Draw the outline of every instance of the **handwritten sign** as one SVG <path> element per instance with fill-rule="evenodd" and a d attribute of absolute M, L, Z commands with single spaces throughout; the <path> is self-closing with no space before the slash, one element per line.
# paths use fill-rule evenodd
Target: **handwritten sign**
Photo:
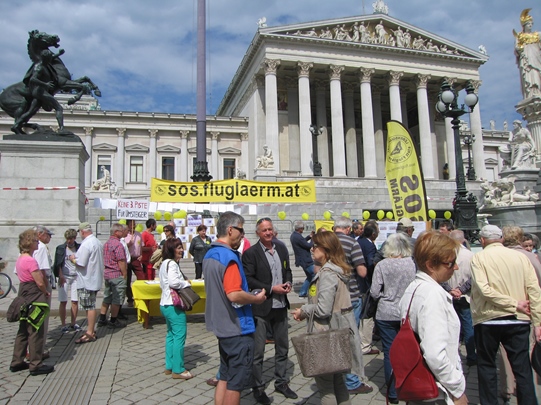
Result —
<path fill-rule="evenodd" d="M 117 219 L 125 219 L 144 220 L 148 220 L 149 201 L 147 200 L 117 199 Z"/>

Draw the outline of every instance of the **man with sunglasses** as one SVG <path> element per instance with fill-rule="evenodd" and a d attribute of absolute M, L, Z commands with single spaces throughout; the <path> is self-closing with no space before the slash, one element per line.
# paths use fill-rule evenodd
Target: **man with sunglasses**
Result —
<path fill-rule="evenodd" d="M 257 221 L 256 234 L 260 239 L 243 254 L 242 260 L 250 290 L 265 290 L 267 299 L 259 305 L 254 305 L 252 309 L 256 323 L 253 371 L 254 378 L 253 395 L 257 402 L 263 404 L 271 404 L 270 400 L 265 391 L 265 383 L 263 379 L 263 364 L 267 334 L 268 329 L 272 329 L 275 343 L 275 390 L 291 400 L 299 397 L 289 386 L 289 381 L 286 376 L 287 371 L 289 342 L 288 335 L 288 316 L 289 302 L 286 295 L 292 290 L 292 273 L 289 262 L 289 253 L 284 244 L 274 239 L 274 227 L 270 218 L 262 218 Z"/>

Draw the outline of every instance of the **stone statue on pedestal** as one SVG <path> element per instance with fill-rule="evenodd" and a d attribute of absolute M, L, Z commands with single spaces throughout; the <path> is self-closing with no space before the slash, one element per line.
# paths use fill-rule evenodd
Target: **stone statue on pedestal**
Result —
<path fill-rule="evenodd" d="M 533 19 L 529 14 L 530 9 L 524 9 L 520 16 L 520 20 L 522 27 L 522 32 L 517 33 L 513 29 L 513 33 L 516 39 L 515 52 L 517 62 L 520 72 L 523 98 L 526 99 L 535 96 L 541 96 L 541 52 L 539 32 L 532 32 L 533 23 Z"/>
<path fill-rule="evenodd" d="M 111 179 L 110 171 L 107 169 L 102 165 L 100 169 L 103 175 L 103 176 L 95 181 L 92 186 L 92 190 L 97 191 L 110 191 L 114 184 Z"/>
<path fill-rule="evenodd" d="M 526 205 L 533 204 L 539 200 L 539 195 L 531 190 L 529 187 L 525 187 L 523 191 L 517 191 L 515 185 L 515 178 L 511 176 L 504 179 L 492 182 L 486 181 L 481 184 L 480 187 L 484 194 L 484 200 L 480 210 L 487 208 L 502 207 L 514 205 Z"/>
<path fill-rule="evenodd" d="M 263 147 L 264 151 L 263 155 L 257 157 L 257 169 L 272 169 L 274 166 L 274 161 L 273 157 L 272 152 L 268 147 L 269 146 L 265 145 Z"/>

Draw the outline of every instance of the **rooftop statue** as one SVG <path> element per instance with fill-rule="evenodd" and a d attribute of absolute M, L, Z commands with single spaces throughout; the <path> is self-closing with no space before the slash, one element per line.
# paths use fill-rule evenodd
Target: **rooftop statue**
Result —
<path fill-rule="evenodd" d="M 42 107 L 46 111 L 55 110 L 59 131 L 63 131 L 64 127 L 63 120 L 63 110 L 59 103 L 54 99 L 54 95 L 59 92 L 73 93 L 67 104 L 73 104 L 80 100 L 83 95 L 90 95 L 101 96 L 101 92 L 91 79 L 85 76 L 74 80 L 59 56 L 65 54 L 62 48 L 55 54 L 48 48 L 52 47 L 58 48 L 60 39 L 57 35 L 51 35 L 37 30 L 29 31 L 29 38 L 27 48 L 32 64 L 21 82 L 13 84 L 3 90 L 0 94 L 0 107 L 15 120 L 11 130 L 17 134 L 25 134 L 23 128 L 27 127 L 36 130 L 40 129 L 39 125 L 28 122 Z"/>
<path fill-rule="evenodd" d="M 532 32 L 533 23 L 533 19 L 529 14 L 530 9 L 524 9 L 520 16 L 520 20 L 522 27 L 522 32 L 517 33 L 513 29 L 513 33 L 516 39 L 515 52 L 521 78 L 522 94 L 525 99 L 535 96 L 541 96 L 541 52 L 539 32 Z"/>

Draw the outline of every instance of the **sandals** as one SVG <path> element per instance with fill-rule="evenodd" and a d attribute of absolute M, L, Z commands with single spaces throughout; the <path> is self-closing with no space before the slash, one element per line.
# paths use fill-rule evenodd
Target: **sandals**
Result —
<path fill-rule="evenodd" d="M 172 377 L 173 379 L 177 379 L 188 380 L 194 377 L 191 373 L 190 371 L 186 370 L 185 371 L 179 374 L 175 373 L 172 373 Z"/>
<path fill-rule="evenodd" d="M 85 343 L 94 342 L 98 339 L 97 338 L 95 335 L 91 335 L 87 333 L 84 333 L 79 339 L 75 340 L 75 344 L 81 344 Z"/>

